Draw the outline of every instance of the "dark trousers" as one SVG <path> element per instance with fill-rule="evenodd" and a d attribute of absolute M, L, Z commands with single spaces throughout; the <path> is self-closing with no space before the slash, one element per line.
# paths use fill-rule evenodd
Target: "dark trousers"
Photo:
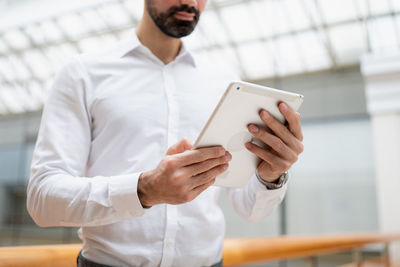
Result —
<path fill-rule="evenodd" d="M 81 250 L 77 258 L 77 266 L 80 267 L 112 267 L 112 266 L 101 264 L 91 261 L 82 256 L 82 252 Z M 209 267 L 221 267 L 223 266 L 223 262 L 221 259 L 221 261 Z"/>

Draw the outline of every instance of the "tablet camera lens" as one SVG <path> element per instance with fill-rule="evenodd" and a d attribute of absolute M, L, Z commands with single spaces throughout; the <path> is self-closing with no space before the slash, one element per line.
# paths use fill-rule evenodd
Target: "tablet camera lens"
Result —
<path fill-rule="evenodd" d="M 237 90 L 240 90 L 240 87 L 237 87 Z"/>

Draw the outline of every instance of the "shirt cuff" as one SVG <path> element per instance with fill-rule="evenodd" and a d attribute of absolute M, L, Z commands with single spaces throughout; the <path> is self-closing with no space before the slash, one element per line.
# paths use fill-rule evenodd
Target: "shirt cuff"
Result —
<path fill-rule="evenodd" d="M 127 216 L 129 217 L 133 216 L 135 217 L 142 216 L 145 211 L 139 199 L 137 192 L 137 188 L 139 177 L 141 173 L 135 173 L 133 174 L 123 175 L 112 177 L 109 183 L 109 190 L 111 202 L 113 207 L 116 211 L 118 215 L 119 214 L 123 217 Z"/>
<path fill-rule="evenodd" d="M 287 181 L 281 188 L 275 189 L 268 189 L 265 185 L 260 182 L 256 176 L 255 172 L 250 179 L 249 184 L 250 190 L 255 193 L 262 192 L 268 192 L 269 195 L 273 194 L 274 196 L 277 195 L 281 195 L 285 193 L 287 188 Z"/>
<path fill-rule="evenodd" d="M 269 189 L 259 181 L 255 174 L 253 174 L 247 186 L 247 190 L 248 194 L 251 198 L 250 212 L 247 220 L 253 222 L 257 222 L 263 218 L 271 213 L 282 201 L 285 195 L 287 188 L 287 183 L 280 188 L 276 189 Z"/>

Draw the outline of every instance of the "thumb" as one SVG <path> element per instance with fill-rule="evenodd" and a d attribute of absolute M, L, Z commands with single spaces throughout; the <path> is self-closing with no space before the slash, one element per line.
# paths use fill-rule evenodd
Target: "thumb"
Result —
<path fill-rule="evenodd" d="M 177 143 L 173 145 L 168 149 L 166 154 L 169 155 L 181 153 L 191 148 L 192 147 L 192 143 L 188 138 L 184 137 Z"/>

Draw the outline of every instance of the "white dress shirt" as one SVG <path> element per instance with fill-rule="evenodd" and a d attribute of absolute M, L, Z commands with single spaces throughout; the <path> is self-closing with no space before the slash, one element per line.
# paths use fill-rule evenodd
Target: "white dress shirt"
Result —
<path fill-rule="evenodd" d="M 129 38 L 119 42 L 110 50 L 96 54 L 79 56 L 63 67 L 57 76 L 44 109 L 38 137 L 33 156 L 27 198 L 28 212 L 39 226 L 80 226 L 78 233 L 83 242 L 83 256 L 93 261 L 114 266 L 209 266 L 221 260 L 225 227 L 224 215 L 216 202 L 221 188 L 211 186 L 191 202 L 179 205 L 160 204 L 143 210 L 137 194 L 138 178 L 142 172 L 156 168 L 169 147 L 185 136 L 194 141 L 199 134 L 230 81 L 236 77 L 213 63 L 201 65 L 183 45 L 175 60 L 166 65 L 141 44 L 133 31 Z M 226 189 L 232 204 L 239 214 L 249 221 L 257 221 L 271 213 L 283 199 L 286 189 L 267 190 L 254 175 L 244 189 Z"/>

